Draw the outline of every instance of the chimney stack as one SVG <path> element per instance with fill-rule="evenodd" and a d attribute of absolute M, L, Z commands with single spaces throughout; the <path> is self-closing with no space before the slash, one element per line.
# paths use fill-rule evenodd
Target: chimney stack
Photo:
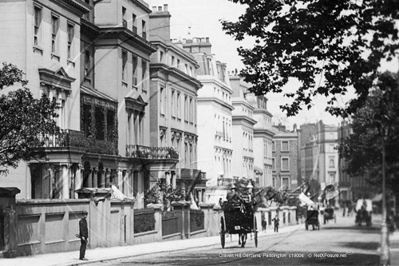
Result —
<path fill-rule="evenodd" d="M 170 20 L 171 16 L 169 12 L 168 11 L 168 6 L 169 5 L 165 4 L 162 6 L 154 6 L 152 7 L 153 11 L 154 12 L 150 14 L 150 31 L 151 35 L 156 36 L 158 36 L 163 39 L 167 41 L 171 40 L 170 39 Z"/>

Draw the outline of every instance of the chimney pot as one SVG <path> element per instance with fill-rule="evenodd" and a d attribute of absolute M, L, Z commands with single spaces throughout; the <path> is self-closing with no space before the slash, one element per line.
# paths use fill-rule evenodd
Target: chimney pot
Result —
<path fill-rule="evenodd" d="M 164 11 L 168 11 L 168 4 L 164 4 Z"/>
<path fill-rule="evenodd" d="M 162 12 L 162 6 L 158 6 L 158 12 Z"/>
<path fill-rule="evenodd" d="M 156 6 L 152 6 L 152 11 L 155 12 L 156 12 L 157 8 Z"/>

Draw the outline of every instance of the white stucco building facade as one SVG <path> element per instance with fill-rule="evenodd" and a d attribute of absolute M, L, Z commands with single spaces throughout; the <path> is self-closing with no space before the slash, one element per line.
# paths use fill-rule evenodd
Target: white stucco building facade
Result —
<path fill-rule="evenodd" d="M 183 39 L 180 43 L 184 49 L 192 54 L 195 58 L 200 66 L 197 72 L 197 79 L 202 83 L 202 87 L 198 92 L 197 104 L 198 148 L 198 161 L 197 166 L 201 171 L 206 172 L 207 184 L 206 201 L 209 203 L 217 203 L 220 198 L 225 198 L 226 191 L 220 188 L 230 183 L 233 177 L 232 168 L 233 150 L 232 109 L 233 111 L 232 99 L 233 91 L 230 86 L 226 65 L 217 60 L 215 56 L 211 51 L 211 44 L 208 38 L 194 38 L 192 39 Z"/>
<path fill-rule="evenodd" d="M 230 75 L 230 83 L 234 92 L 232 102 L 234 108 L 233 113 L 233 153 L 232 172 L 234 178 L 240 178 L 251 179 L 255 181 L 254 176 L 254 126 L 256 122 L 253 118 L 253 110 L 256 108 L 248 102 L 246 98 L 248 94 L 248 89 L 251 85 L 245 82 L 238 75 Z"/>
<path fill-rule="evenodd" d="M 255 184 L 262 187 L 272 185 L 272 140 L 275 133 L 272 127 L 272 115 L 267 109 L 267 103 L 268 99 L 263 96 L 256 96 L 253 94 L 248 94 L 247 99 L 254 108 L 253 113 L 253 117 L 256 122 L 254 126 L 254 134 L 253 145 L 255 180 Z"/>

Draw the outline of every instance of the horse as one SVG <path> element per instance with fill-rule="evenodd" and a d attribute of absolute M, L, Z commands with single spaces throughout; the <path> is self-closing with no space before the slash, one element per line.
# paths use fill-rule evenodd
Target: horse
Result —
<path fill-rule="evenodd" d="M 253 195 L 253 198 L 251 194 L 247 200 L 241 200 L 240 204 L 241 204 L 240 210 L 242 214 L 242 220 L 246 222 L 252 222 L 252 224 L 247 224 L 245 225 L 249 227 L 244 230 L 251 232 L 252 232 L 253 228 L 255 230 L 257 230 L 257 226 L 255 223 L 253 215 L 255 209 L 258 202 L 261 202 L 261 193 L 260 192 Z M 243 233 L 239 233 L 239 237 L 238 244 L 242 247 L 244 247 L 247 240 L 247 234 L 248 233 L 244 232 Z"/>
<path fill-rule="evenodd" d="M 360 210 L 358 210 L 356 215 L 355 222 L 358 226 L 361 226 L 363 221 L 366 222 L 366 225 L 369 226 L 371 225 L 371 216 L 363 206 L 362 207 Z"/>

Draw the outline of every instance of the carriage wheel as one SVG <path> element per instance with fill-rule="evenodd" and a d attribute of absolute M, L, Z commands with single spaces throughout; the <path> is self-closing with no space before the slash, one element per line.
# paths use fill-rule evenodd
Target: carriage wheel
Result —
<path fill-rule="evenodd" d="M 220 224 L 220 233 L 221 245 L 223 249 L 225 246 L 225 226 L 224 219 L 225 218 L 221 217 Z"/>
<path fill-rule="evenodd" d="M 258 233 L 257 226 L 256 217 L 254 217 L 254 235 L 255 247 L 259 246 L 258 245 Z"/>
<path fill-rule="evenodd" d="M 372 218 L 370 215 L 368 218 L 368 226 L 371 226 L 372 224 Z"/>
<path fill-rule="evenodd" d="M 258 233 L 256 230 L 254 234 L 255 247 L 259 246 L 258 245 Z"/>

